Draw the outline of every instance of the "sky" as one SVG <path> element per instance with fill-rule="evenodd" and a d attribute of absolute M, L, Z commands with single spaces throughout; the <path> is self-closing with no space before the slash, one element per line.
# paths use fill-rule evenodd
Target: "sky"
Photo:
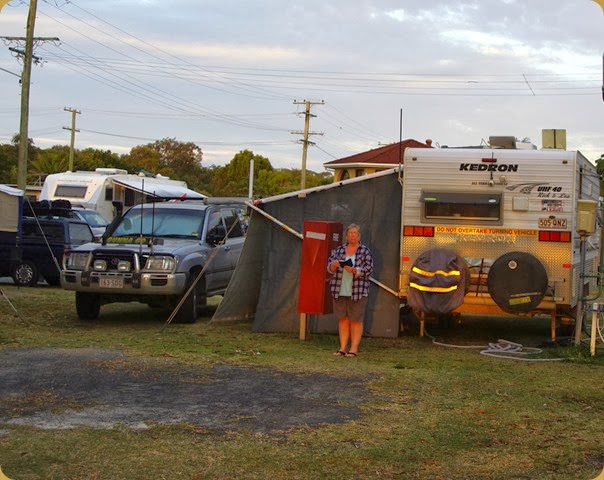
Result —
<path fill-rule="evenodd" d="M 529 140 L 541 149 L 543 129 L 566 129 L 568 150 L 579 150 L 593 162 L 604 153 L 604 104 L 602 94 L 604 38 L 604 10 L 595 0 L 300 0 L 293 2 L 279 0 L 38 0 L 35 36 L 58 39 L 37 42 L 34 54 L 40 62 L 33 66 L 30 96 L 29 136 L 39 148 L 70 144 L 71 109 L 76 110 L 76 149 L 97 148 L 125 155 L 135 146 L 167 138 L 196 143 L 203 152 L 202 166 L 224 165 L 245 148 L 267 158 L 275 168 L 301 168 L 305 102 L 310 102 L 309 141 L 306 169 L 324 173 L 324 163 L 405 139 L 432 140 L 434 146 L 484 145 L 491 136 L 510 136 Z M 8 143 L 19 130 L 22 62 L 11 49 L 24 49 L 24 43 L 6 40 L 0 46 L 0 143 Z M 25 37 L 29 2 L 12 0 L 0 10 L 0 37 Z"/>

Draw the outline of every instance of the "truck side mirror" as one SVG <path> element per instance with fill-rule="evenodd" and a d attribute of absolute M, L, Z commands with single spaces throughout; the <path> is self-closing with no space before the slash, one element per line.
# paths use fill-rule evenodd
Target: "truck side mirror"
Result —
<path fill-rule="evenodd" d="M 213 246 L 217 245 L 223 241 L 226 235 L 226 231 L 223 225 L 217 225 L 207 232 L 206 239 L 207 243 Z"/>

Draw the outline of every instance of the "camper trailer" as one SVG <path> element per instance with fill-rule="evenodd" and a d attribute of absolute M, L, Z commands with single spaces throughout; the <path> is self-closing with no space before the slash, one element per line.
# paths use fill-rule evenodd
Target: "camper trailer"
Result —
<path fill-rule="evenodd" d="M 579 301 L 596 292 L 600 253 L 600 225 L 596 218 L 599 193 L 599 179 L 595 167 L 580 152 L 555 149 L 514 149 L 512 143 L 504 148 L 473 149 L 469 148 L 409 149 L 405 152 L 401 220 L 401 244 L 400 295 L 417 311 L 436 314 L 465 313 L 531 315 L 542 312 L 552 315 L 552 336 L 555 336 L 556 320 L 573 322 Z"/>
<path fill-rule="evenodd" d="M 205 196 L 187 188 L 187 182 L 172 180 L 168 177 L 158 175 L 152 176 L 130 174 L 125 170 L 114 168 L 97 168 L 93 171 L 83 171 L 67 172 L 48 175 L 45 179 L 39 200 L 69 200 L 72 205 L 97 210 L 101 215 L 110 220 L 120 214 L 122 210 L 137 204 L 144 203 L 149 198 L 174 198 L 185 197 L 204 198 Z"/>

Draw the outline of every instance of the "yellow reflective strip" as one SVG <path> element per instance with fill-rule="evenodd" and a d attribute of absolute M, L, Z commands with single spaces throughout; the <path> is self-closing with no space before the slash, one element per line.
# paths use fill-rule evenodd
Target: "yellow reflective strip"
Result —
<path fill-rule="evenodd" d="M 434 272 L 427 271 L 420 269 L 417 267 L 413 267 L 412 271 L 421 275 L 430 277 L 434 277 L 435 275 L 452 276 L 460 276 L 462 272 L 455 270 L 447 272 L 446 272 L 442 270 L 438 270 Z"/>
<path fill-rule="evenodd" d="M 412 282 L 409 285 L 409 286 L 418 290 L 428 292 L 443 293 L 447 293 L 455 290 L 459 287 L 456 285 L 449 287 L 432 287 L 422 286 Z"/>

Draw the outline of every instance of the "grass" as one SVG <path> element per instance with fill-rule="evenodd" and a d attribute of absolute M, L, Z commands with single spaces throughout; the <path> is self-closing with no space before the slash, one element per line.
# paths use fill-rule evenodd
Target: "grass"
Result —
<path fill-rule="evenodd" d="M 362 375 L 371 394 L 360 406 L 362 414 L 356 421 L 313 428 L 300 426 L 276 436 L 245 431 L 216 432 L 194 425 L 159 426 L 138 432 L 124 428 L 52 430 L 0 425 L 0 466 L 11 480 L 122 479 L 325 479 L 496 479 L 583 480 L 595 478 L 604 468 L 604 398 L 601 393 L 604 376 L 604 346 L 592 358 L 585 346 L 546 348 L 539 358 L 566 358 L 563 362 L 522 362 L 481 356 L 478 349 L 445 348 L 409 332 L 395 339 L 365 338 L 357 360 L 331 357 L 338 343 L 334 335 L 313 335 L 304 343 L 293 334 L 253 334 L 248 323 L 224 325 L 210 323 L 211 307 L 195 325 L 170 325 L 162 330 L 168 313 L 136 304 L 117 304 L 103 307 L 99 321 L 81 322 L 75 315 L 73 293 L 54 288 L 20 288 L 2 284 L 2 290 L 19 312 L 18 317 L 5 299 L 0 298 L 0 348 L 43 346 L 71 348 L 91 347 L 120 349 L 132 355 L 168 356 L 188 365 L 228 364 L 270 367 L 286 371 L 339 376 Z M 548 340 L 549 319 L 466 317 L 462 324 L 448 329 L 428 328 L 440 341 L 458 345 L 483 345 L 501 337 L 533 348 Z"/>

